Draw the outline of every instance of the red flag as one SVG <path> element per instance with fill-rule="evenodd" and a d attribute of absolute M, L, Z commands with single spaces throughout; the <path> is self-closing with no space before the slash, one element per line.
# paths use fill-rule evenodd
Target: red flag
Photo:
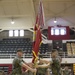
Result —
<path fill-rule="evenodd" d="M 40 45 L 42 40 L 40 28 L 44 26 L 44 18 L 43 5 L 41 1 L 40 2 L 38 12 L 36 19 L 35 27 L 34 27 L 33 40 L 33 58 L 32 62 L 34 63 L 37 59 L 38 54 Z"/>
<path fill-rule="evenodd" d="M 37 57 L 38 55 L 39 49 L 42 39 L 40 29 L 41 28 L 37 29 L 36 36 L 36 38 L 33 44 L 33 62 L 32 60 L 33 64 L 36 59 L 37 61 Z"/>
<path fill-rule="evenodd" d="M 39 5 L 37 16 L 38 22 L 37 20 L 37 24 L 41 26 L 42 28 L 45 24 L 45 20 L 44 13 L 43 4 L 41 0 L 40 0 Z"/>

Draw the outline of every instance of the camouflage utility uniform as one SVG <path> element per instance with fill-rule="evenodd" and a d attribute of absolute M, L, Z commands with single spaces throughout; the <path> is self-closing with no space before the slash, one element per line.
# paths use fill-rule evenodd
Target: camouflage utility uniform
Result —
<path fill-rule="evenodd" d="M 47 68 L 38 68 L 37 71 L 37 75 L 46 75 L 47 71 Z M 40 63 L 37 65 L 43 65 L 43 63 L 40 64 Z"/>
<path fill-rule="evenodd" d="M 22 67 L 21 66 L 23 62 L 24 64 L 24 62 L 21 57 L 16 56 L 14 60 L 13 61 L 13 70 L 11 75 L 21 75 L 22 73 Z"/>
<path fill-rule="evenodd" d="M 51 64 L 52 74 L 55 75 L 61 75 L 60 72 L 60 65 L 61 67 L 60 62 L 60 57 L 58 55 L 56 58 L 52 58 L 52 62 L 54 63 Z"/>

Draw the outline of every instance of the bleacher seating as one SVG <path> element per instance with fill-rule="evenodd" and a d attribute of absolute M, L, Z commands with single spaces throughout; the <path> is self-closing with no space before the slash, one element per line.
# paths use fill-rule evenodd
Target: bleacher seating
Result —
<path fill-rule="evenodd" d="M 68 56 L 72 56 L 72 54 L 71 43 L 69 42 L 66 43 L 67 49 Z"/>
<path fill-rule="evenodd" d="M 0 73 L 3 73 L 0 75 L 4 75 L 3 72 L 4 70 L 5 75 L 7 73 L 8 75 L 8 68 L 10 67 L 6 66 L 0 66 Z"/>
<path fill-rule="evenodd" d="M 41 44 L 40 49 L 40 54 L 46 54 L 44 53 L 48 52 L 48 44 Z"/>
<path fill-rule="evenodd" d="M 75 56 L 75 42 L 72 42 L 71 45 L 73 56 Z"/>
<path fill-rule="evenodd" d="M 16 50 L 20 48 L 25 52 L 23 53 L 26 53 L 31 54 L 32 52 L 32 41 L 31 43 L 30 38 L 7 38 L 0 41 L 0 53 L 2 54 L 6 54 L 7 53 L 12 54 L 16 53 Z M 48 50 L 48 45 L 46 44 L 42 44 L 40 48 L 40 52 L 43 53 L 47 52 Z"/>
<path fill-rule="evenodd" d="M 71 41 L 67 42 L 66 43 L 66 44 L 68 56 L 75 56 L 75 42 Z"/>
<path fill-rule="evenodd" d="M 31 51 L 29 48 L 33 49 L 31 48 L 30 39 L 28 38 L 15 38 L 7 39 L 9 38 L 6 39 L 2 39 L 4 40 L 0 41 L 0 52 L 3 53 L 11 53 L 9 54 L 14 53 L 15 53 L 17 49 L 21 48 L 24 52 L 27 48 L 27 52 L 28 51 L 30 50 L 31 53 Z"/>
<path fill-rule="evenodd" d="M 66 43 L 63 43 L 63 51 L 66 52 L 67 52 L 67 50 Z"/>

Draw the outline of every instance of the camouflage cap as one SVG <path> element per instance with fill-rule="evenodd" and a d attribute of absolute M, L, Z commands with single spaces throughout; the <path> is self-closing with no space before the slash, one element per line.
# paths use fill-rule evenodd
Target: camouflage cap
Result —
<path fill-rule="evenodd" d="M 23 50 L 22 49 L 18 49 L 17 52 L 22 52 L 23 54 Z"/>

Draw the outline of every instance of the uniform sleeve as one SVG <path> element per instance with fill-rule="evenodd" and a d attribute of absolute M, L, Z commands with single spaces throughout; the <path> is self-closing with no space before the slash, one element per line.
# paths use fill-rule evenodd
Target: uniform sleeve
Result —
<path fill-rule="evenodd" d="M 20 65 L 24 64 L 24 60 L 22 59 L 20 59 Z"/>

